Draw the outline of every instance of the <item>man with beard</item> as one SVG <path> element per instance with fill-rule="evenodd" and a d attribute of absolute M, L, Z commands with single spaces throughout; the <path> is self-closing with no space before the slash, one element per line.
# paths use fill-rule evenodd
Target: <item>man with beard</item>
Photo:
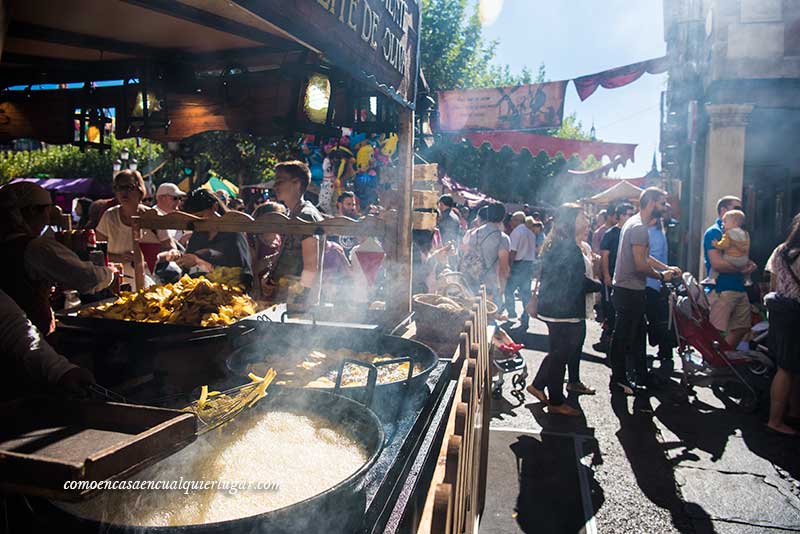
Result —
<path fill-rule="evenodd" d="M 338 196 L 337 203 L 337 215 L 357 220 L 360 218 L 357 207 L 355 193 L 351 191 L 345 191 Z M 349 259 L 351 249 L 360 243 L 358 238 L 353 236 L 331 236 L 330 240 L 340 245 Z"/>
<path fill-rule="evenodd" d="M 660 218 L 666 209 L 666 192 L 652 186 L 644 190 L 639 198 L 640 212 L 629 219 L 621 229 L 614 274 L 612 299 L 616 312 L 615 331 L 612 339 L 610 356 L 612 372 L 610 385 L 612 389 L 633 395 L 637 390 L 642 391 L 647 382 L 645 309 L 646 297 L 646 280 L 649 276 L 663 282 L 681 274 L 680 268 L 667 266 L 650 255 L 648 226 L 653 219 Z"/>

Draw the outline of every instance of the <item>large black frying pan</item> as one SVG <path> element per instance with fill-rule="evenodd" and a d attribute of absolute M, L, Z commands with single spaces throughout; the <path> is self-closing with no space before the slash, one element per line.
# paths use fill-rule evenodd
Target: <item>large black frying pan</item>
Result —
<path fill-rule="evenodd" d="M 299 533 L 316 532 L 349 533 L 361 530 L 365 508 L 365 475 L 374 464 L 382 449 L 384 441 L 383 427 L 375 414 L 365 406 L 349 398 L 328 391 L 286 389 L 274 392 L 271 387 L 268 397 L 256 405 L 248 415 L 256 416 L 259 411 L 281 410 L 318 416 L 331 422 L 333 426 L 346 429 L 350 435 L 365 447 L 367 460 L 356 472 L 340 483 L 317 495 L 277 510 L 229 521 L 173 527 L 139 527 L 102 523 L 77 517 L 48 501 L 31 499 L 30 504 L 38 524 L 37 531 L 51 532 L 55 529 L 72 532 L 100 533 L 175 534 L 267 533 Z"/>

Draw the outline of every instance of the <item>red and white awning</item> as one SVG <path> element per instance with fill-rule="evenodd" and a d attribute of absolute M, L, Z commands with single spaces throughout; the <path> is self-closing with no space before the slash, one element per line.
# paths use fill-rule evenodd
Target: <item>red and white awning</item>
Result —
<path fill-rule="evenodd" d="M 614 161 L 621 157 L 622 162 L 634 161 L 634 155 L 637 144 L 619 143 L 612 143 L 597 141 L 587 141 L 559 138 L 518 131 L 481 131 L 477 132 L 464 132 L 460 137 L 467 140 L 476 148 L 488 143 L 494 151 L 499 151 L 505 146 L 519 154 L 523 149 L 527 150 L 534 156 L 544 151 L 550 158 L 561 154 L 567 159 L 575 155 L 582 160 L 591 155 L 599 160 L 606 156 Z"/>

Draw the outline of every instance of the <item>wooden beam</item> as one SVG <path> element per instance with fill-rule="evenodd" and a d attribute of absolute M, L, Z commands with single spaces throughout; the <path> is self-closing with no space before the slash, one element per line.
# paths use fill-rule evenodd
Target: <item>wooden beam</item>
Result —
<path fill-rule="evenodd" d="M 282 46 L 288 51 L 298 49 L 299 45 L 287 41 L 267 32 L 258 29 L 208 12 L 179 2 L 175 0 L 120 0 L 142 8 L 160 13 L 232 35 L 233 35 L 278 48 Z"/>
<path fill-rule="evenodd" d="M 88 80 L 112 80 L 138 76 L 141 61 L 134 60 L 105 61 L 101 62 L 66 60 L 8 52 L 3 54 L 3 62 L 0 71 L 0 89 L 15 85 L 28 85 L 32 84 L 84 82 Z"/>
<path fill-rule="evenodd" d="M 65 45 L 73 47 L 119 53 L 141 57 L 150 57 L 170 53 L 170 49 L 162 49 L 150 47 L 142 44 L 114 39 L 89 35 L 18 21 L 14 21 L 9 26 L 7 36 L 10 37 Z"/>

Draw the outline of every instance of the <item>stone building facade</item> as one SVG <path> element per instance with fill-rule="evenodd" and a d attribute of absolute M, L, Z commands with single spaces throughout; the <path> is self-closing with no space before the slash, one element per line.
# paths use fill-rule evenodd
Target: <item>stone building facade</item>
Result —
<path fill-rule="evenodd" d="M 661 138 L 662 168 L 667 177 L 680 180 L 682 193 L 683 263 L 690 271 L 703 275 L 701 248 L 703 231 L 716 219 L 715 202 L 722 195 L 737 195 L 743 199 L 753 243 L 751 256 L 762 266 L 774 246 L 784 238 L 792 216 L 800 210 L 800 0 L 664 0 L 664 27 L 670 64 L 668 86 L 663 96 Z"/>

